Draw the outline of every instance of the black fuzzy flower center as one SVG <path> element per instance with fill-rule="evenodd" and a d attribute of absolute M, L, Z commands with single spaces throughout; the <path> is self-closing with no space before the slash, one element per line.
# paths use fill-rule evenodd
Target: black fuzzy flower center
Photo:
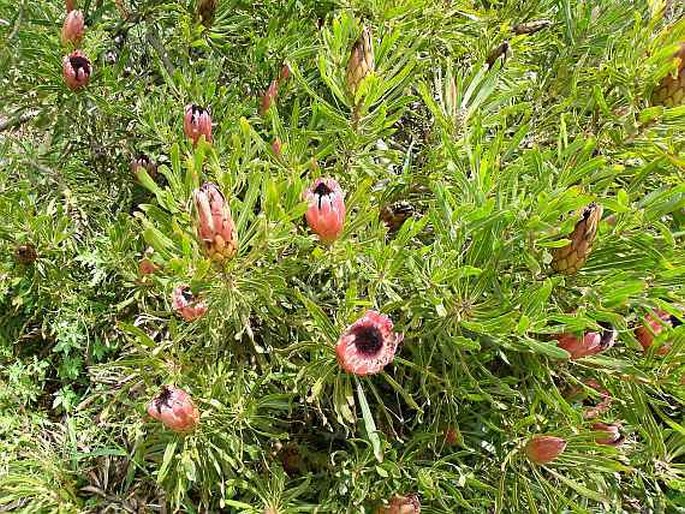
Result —
<path fill-rule="evenodd" d="M 156 404 L 157 410 L 161 413 L 162 406 L 170 407 L 169 402 L 171 398 L 172 394 L 172 390 L 166 386 L 162 386 L 161 390 L 156 399 Z"/>
<path fill-rule="evenodd" d="M 314 190 L 314 194 L 318 196 L 317 200 L 319 209 L 321 208 L 321 204 L 323 197 L 327 196 L 334 191 L 328 187 L 324 182 L 320 182 Z"/>
<path fill-rule="evenodd" d="M 354 344 L 358 351 L 367 356 L 373 356 L 380 352 L 383 346 L 383 339 L 382 335 L 378 329 L 374 327 L 361 327 L 355 331 L 355 340 Z"/>
<path fill-rule="evenodd" d="M 191 114 L 193 122 L 197 122 L 199 120 L 200 116 L 207 112 L 204 108 L 198 105 L 194 104 L 191 107 Z"/>
<path fill-rule="evenodd" d="M 192 303 L 195 299 L 195 297 L 190 288 L 185 287 L 181 292 L 182 297 L 187 301 L 185 302 Z"/>
<path fill-rule="evenodd" d="M 73 56 L 69 58 L 71 66 L 76 73 L 79 69 L 83 69 L 85 74 L 88 75 L 90 74 L 90 64 L 89 60 L 83 57 L 79 56 Z"/>

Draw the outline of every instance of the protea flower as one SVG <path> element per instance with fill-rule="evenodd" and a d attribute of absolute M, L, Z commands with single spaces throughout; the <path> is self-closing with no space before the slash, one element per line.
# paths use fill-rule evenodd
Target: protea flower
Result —
<path fill-rule="evenodd" d="M 374 71 L 375 67 L 373 45 L 370 30 L 365 26 L 359 38 L 354 44 L 351 51 L 347 66 L 346 75 L 346 82 L 348 90 L 354 99 L 358 91 L 360 84 L 364 78 Z"/>
<path fill-rule="evenodd" d="M 399 230 L 405 221 L 414 215 L 415 211 L 414 207 L 408 201 L 399 201 L 392 204 L 385 206 L 381 211 L 379 216 L 381 220 L 387 227 L 389 232 L 393 233 Z"/>
<path fill-rule="evenodd" d="M 88 84 L 93 69 L 90 61 L 82 51 L 76 50 L 63 58 L 63 77 L 68 87 L 72 90 L 76 90 Z"/>
<path fill-rule="evenodd" d="M 397 495 L 390 500 L 387 506 L 382 506 L 377 510 L 377 514 L 420 514 L 421 510 L 421 505 L 417 494 L 412 494 L 407 496 Z"/>
<path fill-rule="evenodd" d="M 278 96 L 279 86 L 279 81 L 276 79 L 272 80 L 267 89 L 262 96 L 260 108 L 260 113 L 263 117 L 266 113 L 276 101 Z"/>
<path fill-rule="evenodd" d="M 635 335 L 646 352 L 652 345 L 656 336 L 658 336 L 663 330 L 681 324 L 677 318 L 662 310 L 658 310 L 648 314 L 644 319 L 642 325 L 635 329 Z M 671 345 L 667 343 L 659 347 L 658 354 L 665 355 L 670 349 Z"/>
<path fill-rule="evenodd" d="M 305 191 L 304 199 L 308 204 L 308 209 L 305 214 L 306 219 L 312 231 L 318 235 L 321 241 L 329 243 L 337 239 L 342 232 L 344 226 L 346 210 L 344 200 L 344 194 L 337 181 L 331 178 L 318 178 L 310 188 Z"/>
<path fill-rule="evenodd" d="M 281 157 L 282 155 L 282 144 L 281 140 L 278 137 L 273 140 L 271 147 L 273 152 L 277 157 Z"/>
<path fill-rule="evenodd" d="M 445 432 L 445 440 L 446 444 L 453 446 L 458 444 L 460 440 L 460 435 L 457 429 L 450 427 Z"/>
<path fill-rule="evenodd" d="M 279 83 L 281 83 L 287 80 L 290 76 L 292 72 L 291 69 L 287 63 L 284 63 L 281 68 L 279 74 L 278 79 Z"/>
<path fill-rule="evenodd" d="M 565 246 L 560 248 L 554 249 L 553 253 L 552 268 L 559 273 L 570 274 L 576 273 L 583 265 L 587 259 L 591 251 L 594 240 L 596 236 L 599 223 L 602 213 L 602 207 L 593 202 L 584 209 L 580 220 L 576 225 L 573 232 L 569 237 L 572 241 Z"/>
<path fill-rule="evenodd" d="M 202 107 L 195 104 L 190 104 L 185 107 L 184 124 L 184 133 L 196 146 L 202 135 L 208 143 L 212 141 L 212 120 L 208 111 Z"/>
<path fill-rule="evenodd" d="M 166 385 L 161 388 L 160 393 L 151 400 L 147 407 L 148 414 L 155 419 L 162 422 L 166 427 L 176 432 L 188 432 L 193 430 L 199 423 L 199 413 L 198 409 L 187 392 L 172 385 Z"/>
<path fill-rule="evenodd" d="M 198 236 L 210 258 L 220 261 L 234 256 L 237 251 L 237 235 L 235 225 L 231 215 L 230 208 L 224 196 L 214 183 L 206 183 L 192 193 L 196 214 L 196 223 Z"/>
<path fill-rule="evenodd" d="M 566 447 L 567 443 L 563 438 L 552 436 L 533 436 L 527 444 L 525 450 L 528 457 L 533 463 L 540 464 L 545 464 L 553 461 L 562 454 Z"/>
<path fill-rule="evenodd" d="M 37 252 L 35 247 L 32 243 L 28 243 L 17 246 L 15 250 L 15 260 L 21 264 L 27 265 L 32 264 L 36 261 L 37 257 Z"/>
<path fill-rule="evenodd" d="M 198 0 L 197 11 L 202 24 L 208 27 L 213 23 L 214 18 L 216 11 L 218 0 Z"/>
<path fill-rule="evenodd" d="M 133 174 L 137 177 L 141 169 L 143 169 L 153 178 L 156 174 L 157 170 L 157 166 L 144 154 L 139 154 L 136 158 L 131 161 L 130 168 Z"/>
<path fill-rule="evenodd" d="M 592 430 L 596 432 L 600 432 L 603 434 L 597 436 L 595 440 L 598 444 L 616 446 L 622 443 L 624 439 L 620 431 L 620 427 L 615 424 L 607 424 L 600 422 L 592 424 Z"/>
<path fill-rule="evenodd" d="M 61 33 L 62 44 L 65 45 L 71 44 L 75 46 L 79 44 L 84 35 L 84 18 L 83 13 L 79 10 L 73 10 L 67 13 Z"/>
<path fill-rule="evenodd" d="M 207 306 L 205 302 L 195 296 L 188 285 L 183 284 L 178 286 L 173 290 L 172 297 L 172 309 L 185 320 L 190 322 L 198 319 L 204 315 L 207 310 Z"/>
<path fill-rule="evenodd" d="M 394 326 L 389 317 L 369 309 L 363 316 L 344 331 L 336 345 L 336 353 L 340 365 L 346 372 L 362 376 L 379 373 L 383 368 L 393 360 L 398 345 L 403 339 L 403 334 L 393 332 Z"/>
<path fill-rule="evenodd" d="M 582 337 L 567 333 L 563 333 L 555 336 L 557 340 L 557 346 L 565 350 L 570 353 L 570 358 L 573 360 L 599 353 L 612 347 L 615 341 L 616 331 L 607 327 L 601 334 L 594 332 L 588 332 Z"/>
<path fill-rule="evenodd" d="M 673 107 L 681 105 L 685 102 L 685 41 L 680 46 L 679 51 L 672 57 L 678 60 L 677 70 L 675 75 L 671 73 L 664 77 L 653 94 L 652 101 L 654 104 L 661 105 L 668 107 Z"/>

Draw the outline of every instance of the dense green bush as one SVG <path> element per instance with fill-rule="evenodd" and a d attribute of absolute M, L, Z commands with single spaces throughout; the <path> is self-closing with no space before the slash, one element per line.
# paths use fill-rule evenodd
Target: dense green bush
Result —
<path fill-rule="evenodd" d="M 72 92 L 62 79 L 62 58 L 74 49 L 59 39 L 66 8 L 59 2 L 0 2 L 0 510 L 15 512 L 376 512 L 396 495 L 420 499 L 422 512 L 685 512 L 685 248 L 685 105 L 665 107 L 649 100 L 664 77 L 678 75 L 677 43 L 685 39 L 685 7 L 658 0 L 386 0 L 237 2 L 176 1 L 82 0 L 86 35 L 79 46 L 94 66 L 88 85 Z M 404 338 L 393 361 L 373 377 L 345 373 L 334 348 L 343 331 L 370 309 L 387 314 Z M 221 261 L 209 259 L 198 236 L 193 191 L 208 180 L 223 190 L 236 224 L 238 253 Z M 317 177 L 334 177 L 346 193 L 347 218 L 342 236 L 325 245 L 306 227 L 304 193 Z M 591 201 L 604 208 L 591 255 L 576 274 L 555 273 L 552 261 Z M 168 383 L 188 391 L 201 413 L 197 429 L 177 434 L 146 413 L 148 403 Z M 555 333 L 610 335 L 616 329 L 615 345 L 576 360 L 556 343 Z M 376 63 L 353 96 L 347 70 L 350 51 L 367 26 Z M 206 107 L 213 118 L 212 142 L 191 143 L 184 135 L 184 108 L 191 103 Z M 207 314 L 190 323 L 173 312 L 172 291 L 183 283 L 207 304 Z M 529 441 L 536 435 L 560 436 L 567 446 L 552 462 L 541 463 Z M 639 326 L 656 310 L 664 315 L 653 344 L 644 351 Z M 598 421 L 620 429 L 621 445 L 598 444 Z M 144 153 L 157 167 L 133 172 L 130 164 Z"/>

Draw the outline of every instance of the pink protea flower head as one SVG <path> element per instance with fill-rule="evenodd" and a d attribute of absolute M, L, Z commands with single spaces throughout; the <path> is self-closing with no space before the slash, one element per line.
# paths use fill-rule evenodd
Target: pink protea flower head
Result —
<path fill-rule="evenodd" d="M 70 10 L 67 15 L 64 22 L 61 33 L 61 40 L 63 45 L 71 44 L 75 46 L 79 44 L 83 38 L 85 25 L 83 13 L 79 10 Z"/>
<path fill-rule="evenodd" d="M 610 328 L 606 328 L 601 334 L 594 332 L 585 333 L 582 337 L 567 333 L 558 334 L 554 337 L 557 339 L 557 346 L 569 352 L 572 360 L 596 354 L 612 347 L 615 341 L 616 331 Z"/>
<path fill-rule="evenodd" d="M 237 251 L 237 235 L 235 225 L 231 215 L 230 208 L 224 196 L 214 183 L 206 183 L 192 193 L 197 217 L 196 220 L 198 237 L 203 244 L 206 252 L 211 258 L 219 261 L 234 256 Z"/>
<path fill-rule="evenodd" d="M 389 317 L 369 309 L 363 316 L 344 331 L 336 345 L 336 353 L 340 365 L 346 372 L 361 376 L 379 373 L 383 368 L 393 360 L 398 345 L 403 339 L 403 334 L 393 332 L 393 324 Z"/>
<path fill-rule="evenodd" d="M 184 124 L 184 131 L 186 136 L 196 145 L 203 135 L 208 143 L 212 141 L 212 120 L 208 111 L 204 108 L 195 104 L 190 104 L 185 107 Z"/>
<path fill-rule="evenodd" d="M 308 209 L 305 214 L 306 219 L 312 231 L 318 235 L 321 241 L 329 243 L 337 239 L 342 232 L 344 226 L 346 211 L 344 200 L 344 194 L 337 181 L 331 178 L 318 178 L 310 188 L 305 191 L 304 198 L 308 205 Z"/>
<path fill-rule="evenodd" d="M 545 464 L 553 461 L 565 450 L 567 443 L 563 438 L 552 436 L 538 435 L 531 438 L 527 444 L 525 450 L 528 457 L 531 461 L 537 464 Z"/>
<path fill-rule="evenodd" d="M 195 321 L 204 315 L 207 310 L 207 306 L 205 302 L 195 296 L 188 285 L 183 284 L 178 286 L 173 290 L 172 297 L 172 309 L 186 321 Z"/>
<path fill-rule="evenodd" d="M 266 113 L 276 101 L 278 96 L 279 87 L 279 83 L 278 79 L 274 79 L 270 84 L 267 89 L 262 96 L 261 101 L 260 109 L 260 113 L 263 117 Z"/>
<path fill-rule="evenodd" d="M 618 446 L 623 442 L 624 438 L 621 433 L 619 425 L 613 424 L 607 424 L 600 422 L 592 424 L 592 430 L 599 433 L 595 440 L 598 444 L 614 446 Z"/>
<path fill-rule="evenodd" d="M 671 316 L 668 312 L 662 310 L 658 310 L 648 314 L 644 319 L 642 325 L 635 329 L 635 335 L 645 352 L 651 347 L 656 337 L 664 330 L 680 324 L 679 320 L 675 316 Z M 658 355 L 664 355 L 670 351 L 671 345 L 667 343 L 658 348 Z"/>
<path fill-rule="evenodd" d="M 158 394 L 149 403 L 147 407 L 148 414 L 155 419 L 162 422 L 166 427 L 176 432 L 188 432 L 193 430 L 199 423 L 199 412 L 190 395 L 182 389 L 174 387 L 173 385 L 164 385 Z"/>
<path fill-rule="evenodd" d="M 66 85 L 72 90 L 76 90 L 87 85 L 90 79 L 93 69 L 90 61 L 84 53 L 79 50 L 76 50 L 70 54 L 65 56 L 63 60 L 63 75 Z"/>
<path fill-rule="evenodd" d="M 272 150 L 277 157 L 281 157 L 282 155 L 282 143 L 280 139 L 281 138 L 276 137 L 273 141 L 271 146 Z"/>
<path fill-rule="evenodd" d="M 377 510 L 377 514 L 420 514 L 421 510 L 421 505 L 417 494 L 411 494 L 406 496 L 396 495 L 389 501 L 387 506 L 382 506 Z"/>

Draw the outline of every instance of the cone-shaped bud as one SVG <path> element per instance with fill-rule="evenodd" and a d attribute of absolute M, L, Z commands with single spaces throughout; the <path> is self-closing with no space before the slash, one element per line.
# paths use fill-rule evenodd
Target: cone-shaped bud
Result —
<path fill-rule="evenodd" d="M 403 339 L 403 334 L 394 332 L 394 326 L 389 317 L 369 309 L 363 316 L 344 331 L 336 345 L 336 353 L 339 364 L 346 372 L 362 376 L 379 373 L 388 364 L 393 360 L 398 345 Z"/>
<path fill-rule="evenodd" d="M 339 238 L 343 230 L 346 212 L 344 200 L 344 194 L 339 184 L 333 178 L 318 178 L 310 188 L 305 191 L 304 198 L 308 205 L 305 216 L 311 230 L 317 234 L 321 241 L 329 243 Z"/>
<path fill-rule="evenodd" d="M 277 137 L 273 141 L 271 146 L 272 150 L 277 157 L 281 157 L 282 155 L 282 144 L 281 139 Z"/>
<path fill-rule="evenodd" d="M 281 83 L 285 81 L 290 77 L 292 72 L 288 64 L 284 63 L 281 68 L 279 74 L 278 79 L 279 83 Z"/>
<path fill-rule="evenodd" d="M 213 23 L 217 8 L 218 0 L 198 0 L 197 8 L 198 16 L 201 22 L 204 26 L 209 27 Z"/>
<path fill-rule="evenodd" d="M 445 444 L 453 446 L 459 444 L 461 438 L 458 430 L 450 426 L 445 432 Z"/>
<path fill-rule="evenodd" d="M 598 433 L 595 440 L 598 444 L 614 446 L 618 446 L 623 442 L 624 438 L 621 433 L 619 426 L 615 424 L 607 424 L 600 422 L 592 424 L 592 430 Z"/>
<path fill-rule="evenodd" d="M 28 243 L 17 246 L 15 250 L 15 260 L 21 264 L 27 265 L 31 264 L 35 262 L 37 258 L 37 252 L 33 244 Z"/>
<path fill-rule="evenodd" d="M 273 80 L 267 89 L 262 96 L 261 101 L 260 109 L 260 113 L 263 117 L 266 113 L 276 101 L 278 96 L 279 84 L 278 80 Z"/>
<path fill-rule="evenodd" d="M 199 422 L 199 413 L 198 409 L 189 395 L 183 389 L 177 388 L 171 385 L 164 385 L 158 395 L 153 398 L 149 403 L 147 407 L 148 414 L 155 419 L 162 422 L 166 427 L 176 432 L 189 432 L 196 428 Z"/>
<path fill-rule="evenodd" d="M 184 284 L 178 286 L 173 290 L 172 297 L 172 310 L 185 320 L 191 322 L 196 320 L 203 316 L 207 310 L 207 306 L 205 302 L 195 296 L 192 292 L 189 286 Z"/>
<path fill-rule="evenodd" d="M 414 215 L 415 211 L 414 207 L 408 201 L 398 201 L 383 208 L 380 213 L 380 219 L 387 227 L 390 233 L 398 231 L 406 220 Z"/>
<path fill-rule="evenodd" d="M 79 44 L 83 38 L 85 27 L 83 13 L 79 10 L 72 10 L 67 15 L 65 19 L 61 33 L 62 44 L 66 45 L 70 44 L 75 46 Z"/>
<path fill-rule="evenodd" d="M 370 30 L 365 26 L 359 38 L 354 44 L 351 51 L 347 66 L 346 75 L 346 82 L 348 90 L 352 97 L 355 97 L 363 79 L 373 72 L 375 68 L 373 44 Z"/>
<path fill-rule="evenodd" d="M 526 454 L 531 461 L 537 464 L 545 464 L 553 461 L 562 454 L 566 447 L 567 443 L 563 438 L 552 436 L 535 436 L 531 438 L 526 446 Z"/>
<path fill-rule="evenodd" d="M 573 360 L 599 353 L 610 348 L 614 345 L 616 335 L 616 331 L 610 328 L 606 328 L 602 333 L 592 332 L 585 333 L 582 337 L 567 333 L 560 334 L 555 336 L 557 340 L 557 346 L 565 350 L 570 353 L 570 358 Z"/>
<path fill-rule="evenodd" d="M 93 69 L 90 61 L 83 52 L 77 50 L 64 57 L 63 62 L 63 75 L 66 85 L 72 90 L 76 90 L 87 85 L 90 79 Z"/>
<path fill-rule="evenodd" d="M 673 107 L 681 105 L 685 102 L 685 41 L 680 46 L 679 51 L 672 57 L 678 60 L 677 69 L 674 73 L 670 73 L 664 77 L 652 95 L 652 104 L 661 105 L 668 107 Z"/>
<path fill-rule="evenodd" d="M 387 506 L 382 506 L 377 510 L 377 514 L 420 514 L 421 510 L 421 505 L 418 496 L 415 494 L 405 496 L 399 495 L 394 496 L 389 502 Z"/>
<path fill-rule="evenodd" d="M 235 225 L 231 215 L 230 208 L 224 196 L 214 183 L 206 183 L 192 193 L 196 215 L 196 222 L 198 237 L 203 244 L 204 250 L 209 257 L 220 262 L 235 255 L 237 251 L 237 235 Z"/>
<path fill-rule="evenodd" d="M 190 104 L 185 107 L 184 124 L 184 130 L 186 137 L 192 141 L 195 146 L 203 135 L 207 142 L 212 142 L 212 120 L 208 111 L 202 107 L 194 104 Z"/>
<path fill-rule="evenodd" d="M 153 179 L 157 171 L 157 167 L 154 162 L 151 161 L 148 156 L 143 154 L 139 154 L 136 158 L 131 161 L 130 168 L 132 173 L 137 177 L 140 172 L 143 168 Z"/>
<path fill-rule="evenodd" d="M 656 336 L 658 336 L 663 330 L 681 324 L 677 318 L 662 310 L 658 310 L 648 314 L 644 319 L 642 325 L 635 329 L 635 335 L 638 340 L 646 352 L 652 345 Z M 658 355 L 664 355 L 670 351 L 671 345 L 666 343 L 658 349 Z"/>
<path fill-rule="evenodd" d="M 574 230 L 568 238 L 572 241 L 565 246 L 554 250 L 553 255 L 552 266 L 555 271 L 566 274 L 574 274 L 581 268 L 587 259 L 591 251 L 597 232 L 602 213 L 602 207 L 594 202 L 585 207 L 580 220 L 576 225 Z"/>

